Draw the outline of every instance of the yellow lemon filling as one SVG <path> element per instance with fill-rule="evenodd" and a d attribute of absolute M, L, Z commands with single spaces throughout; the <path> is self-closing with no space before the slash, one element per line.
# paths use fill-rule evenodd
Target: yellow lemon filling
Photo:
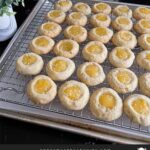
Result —
<path fill-rule="evenodd" d="M 43 29 L 48 31 L 54 29 L 55 25 L 54 27 L 54 24 L 51 23 L 47 23 L 43 25 Z"/>
<path fill-rule="evenodd" d="M 61 15 L 61 11 L 57 10 L 55 10 L 49 13 L 49 15 L 50 17 L 55 18 L 59 17 Z"/>
<path fill-rule="evenodd" d="M 131 81 L 131 76 L 129 75 L 130 74 L 124 71 L 121 71 L 123 72 L 119 72 L 117 75 L 117 79 L 122 83 L 125 84 L 129 84 Z"/>
<path fill-rule="evenodd" d="M 82 32 L 82 31 L 81 27 L 77 26 L 73 26 L 75 27 L 71 27 L 69 30 L 70 34 L 76 36 L 81 34 Z"/>
<path fill-rule="evenodd" d="M 36 45 L 42 47 L 46 46 L 50 43 L 49 42 L 46 38 L 42 37 L 41 37 L 37 39 L 36 38 L 35 43 Z"/>
<path fill-rule="evenodd" d="M 96 18 L 97 19 L 100 21 L 106 21 L 107 20 L 107 16 L 100 14 L 101 15 L 97 15 Z"/>
<path fill-rule="evenodd" d="M 125 14 L 123 13 L 128 13 L 129 9 L 128 7 L 124 6 L 120 7 L 118 9 L 121 13 Z"/>
<path fill-rule="evenodd" d="M 66 70 L 68 65 L 66 61 L 62 60 L 56 60 L 52 65 L 52 69 L 57 72 L 62 72 Z"/>
<path fill-rule="evenodd" d="M 150 61 L 150 53 L 146 55 L 146 59 Z"/>
<path fill-rule="evenodd" d="M 100 46 L 96 45 L 91 45 L 87 47 L 87 51 L 90 53 L 97 53 L 95 54 L 101 53 L 102 49 Z"/>
<path fill-rule="evenodd" d="M 132 38 L 132 36 L 129 32 L 125 31 L 121 33 L 120 36 L 123 40 L 128 41 L 130 41 Z"/>
<path fill-rule="evenodd" d="M 107 4 L 103 3 L 99 4 L 95 7 L 99 10 L 103 10 L 102 11 L 106 9 L 107 9 Z"/>
<path fill-rule="evenodd" d="M 126 49 L 121 48 L 117 48 L 116 52 L 116 56 L 119 58 L 124 60 L 128 58 L 129 56 L 129 54 Z"/>
<path fill-rule="evenodd" d="M 65 51 L 70 52 L 73 48 L 73 46 L 71 42 L 65 41 L 67 42 L 62 42 L 60 45 L 60 49 L 64 50 Z"/>
<path fill-rule="evenodd" d="M 141 23 L 144 28 L 146 28 L 150 29 L 150 21 L 148 20 L 142 20 Z"/>
<path fill-rule="evenodd" d="M 144 14 L 150 14 L 150 9 L 148 8 L 142 8 L 144 7 L 140 8 L 139 7 L 139 11 Z"/>
<path fill-rule="evenodd" d="M 71 86 L 65 89 L 64 92 L 64 93 L 69 99 L 74 100 L 78 100 L 81 96 L 82 92 L 81 94 L 81 90 L 79 86 L 75 85 L 73 86 Z"/>
<path fill-rule="evenodd" d="M 26 54 L 25 56 L 24 54 L 22 61 L 24 65 L 30 65 L 34 64 L 37 60 L 37 58 L 35 56 Z"/>
<path fill-rule="evenodd" d="M 101 95 L 99 99 L 99 103 L 103 106 L 107 108 L 111 109 L 115 107 L 116 103 L 115 97 L 110 93 L 105 93 Z"/>
<path fill-rule="evenodd" d="M 150 37 L 147 37 L 146 39 L 149 44 L 150 42 Z"/>
<path fill-rule="evenodd" d="M 147 102 L 143 99 L 137 99 L 132 102 L 132 106 L 135 111 L 140 114 L 147 114 L 149 110 L 149 108 Z"/>
<path fill-rule="evenodd" d="M 81 19 L 81 14 L 77 12 L 76 12 L 72 14 L 72 18 L 75 19 Z"/>
<path fill-rule="evenodd" d="M 40 79 L 35 83 L 34 87 L 35 91 L 40 94 L 44 94 L 48 92 L 51 88 L 51 85 L 49 81 L 45 79 Z"/>
<path fill-rule="evenodd" d="M 126 18 L 119 18 L 118 21 L 119 24 L 128 25 L 129 24 L 129 20 Z"/>
<path fill-rule="evenodd" d="M 69 4 L 69 1 L 59 1 L 58 4 L 63 7 L 66 6 L 70 5 Z"/>
<path fill-rule="evenodd" d="M 99 69 L 96 65 L 92 64 L 90 65 L 88 65 L 85 70 L 86 73 L 91 77 L 96 77 L 99 73 Z"/>
<path fill-rule="evenodd" d="M 97 27 L 96 30 L 96 34 L 97 34 L 101 36 L 107 35 L 107 29 L 102 27 Z"/>
<path fill-rule="evenodd" d="M 83 10 L 87 9 L 87 6 L 85 4 L 81 4 L 77 6 L 78 9 Z"/>

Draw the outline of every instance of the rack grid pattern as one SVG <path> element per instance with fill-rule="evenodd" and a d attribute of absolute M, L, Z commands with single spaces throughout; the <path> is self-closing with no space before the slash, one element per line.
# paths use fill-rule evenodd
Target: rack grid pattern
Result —
<path fill-rule="evenodd" d="M 0 85 L 0 100 L 9 102 L 10 103 L 18 104 L 19 108 L 19 105 L 23 105 L 27 107 L 41 109 L 39 110 L 46 111 L 53 112 L 62 114 L 69 117 L 70 116 L 80 118 L 84 120 L 96 122 L 94 123 L 98 124 L 100 128 L 102 124 L 107 126 L 113 129 L 122 128 L 120 129 L 125 130 L 131 135 L 135 132 L 140 135 L 142 136 L 147 135 L 150 139 L 150 127 L 144 127 L 134 123 L 131 121 L 123 114 L 123 116 L 117 120 L 111 122 L 107 122 L 95 119 L 91 114 L 87 104 L 86 108 L 81 111 L 73 111 L 67 110 L 61 106 L 57 96 L 53 102 L 45 106 L 40 106 L 36 105 L 29 101 L 27 96 L 26 93 L 26 88 L 25 88 L 27 84 L 33 77 L 24 76 L 17 73 L 15 69 L 15 63 L 17 58 L 23 54 L 30 51 L 28 49 L 28 44 L 32 39 L 38 35 L 38 28 L 42 23 L 46 21 L 45 16 L 49 10 L 50 11 L 54 6 L 54 1 L 48 1 L 46 0 L 43 4 L 34 18 L 30 23 L 25 32 L 20 35 L 15 42 L 11 48 L 8 54 L 6 59 L 1 68 Z M 73 59 L 76 65 L 77 66 L 85 61 L 81 58 L 81 52 L 82 48 L 87 42 L 87 41 L 80 45 L 80 51 L 78 55 Z M 134 62 L 134 64 L 131 68 L 131 70 L 135 72 L 138 76 L 145 72 L 146 71 L 140 68 Z M 102 65 L 106 74 L 109 70 L 114 68 L 109 62 L 107 59 Z M 46 64 L 55 55 L 52 53 L 42 56 Z M 105 79 L 105 82 L 95 87 L 90 88 L 91 92 L 100 87 L 110 87 Z M 114 47 L 111 42 L 106 45 L 108 49 L 109 52 L 113 47 Z M 68 80 L 73 79 L 78 80 L 76 76 L 76 71 L 71 78 Z M 57 41 L 64 38 L 62 34 L 57 38 L 54 40 Z M 139 52 L 140 48 L 138 47 L 133 50 L 135 54 Z M 129 95 L 127 94 L 125 95 L 121 95 L 123 100 L 124 99 Z M 85 27 L 89 30 L 92 28 L 89 24 Z M 133 93 L 140 93 L 139 89 L 138 89 Z M 91 5 L 95 2 L 89 1 L 91 2 L 87 2 Z M 63 26 L 63 30 L 66 26 L 64 22 Z M 44 68 L 41 74 L 45 74 Z M 63 83 L 58 82 L 57 81 L 58 86 Z M 115 16 L 111 15 L 112 19 Z M 114 7 L 115 5 L 111 6 Z"/>

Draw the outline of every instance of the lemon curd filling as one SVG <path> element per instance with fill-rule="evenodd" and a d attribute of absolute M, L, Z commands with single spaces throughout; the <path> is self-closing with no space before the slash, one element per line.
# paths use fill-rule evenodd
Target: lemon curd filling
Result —
<path fill-rule="evenodd" d="M 147 41 L 150 45 L 150 36 L 146 38 Z"/>
<path fill-rule="evenodd" d="M 91 45 L 87 47 L 87 51 L 90 53 L 97 53 L 95 54 L 101 53 L 102 49 L 100 46 L 96 45 Z"/>
<path fill-rule="evenodd" d="M 49 15 L 50 17 L 55 18 L 60 16 L 61 15 L 61 11 L 57 10 L 50 12 Z"/>
<path fill-rule="evenodd" d="M 122 6 L 123 7 L 119 7 L 118 10 L 122 13 L 128 13 L 129 9 L 128 7 Z"/>
<path fill-rule="evenodd" d="M 125 31 L 121 33 L 120 36 L 123 40 L 128 41 L 130 41 L 132 38 L 132 36 L 129 32 L 125 32 Z"/>
<path fill-rule="evenodd" d="M 81 19 L 81 14 L 76 12 L 77 13 L 73 13 L 72 16 L 73 19 Z"/>
<path fill-rule="evenodd" d="M 62 72 L 66 70 L 68 65 L 67 66 L 67 62 L 63 60 L 56 60 L 52 65 L 52 69 L 57 72 Z"/>
<path fill-rule="evenodd" d="M 130 73 L 128 73 L 124 71 L 120 72 L 118 72 L 117 77 L 117 78 L 121 83 L 125 84 L 129 84 L 131 82 L 131 78 L 129 74 Z"/>
<path fill-rule="evenodd" d="M 107 9 L 107 5 L 103 3 L 99 4 L 95 7 L 98 8 L 96 9 L 103 10 Z"/>
<path fill-rule="evenodd" d="M 76 36 L 81 34 L 82 33 L 82 29 L 80 27 L 76 26 L 72 27 L 69 29 L 70 34 Z"/>
<path fill-rule="evenodd" d="M 146 55 L 146 59 L 150 61 L 150 53 Z"/>
<path fill-rule="evenodd" d="M 34 87 L 35 91 L 40 94 L 44 94 L 48 92 L 51 88 L 51 85 L 49 81 L 45 79 L 40 79 L 35 83 Z"/>
<path fill-rule="evenodd" d="M 146 28 L 150 29 L 150 21 L 148 20 L 142 20 L 141 23 L 144 28 Z"/>
<path fill-rule="evenodd" d="M 85 4 L 81 4 L 77 6 L 78 9 L 85 10 L 87 9 L 87 6 Z"/>
<path fill-rule="evenodd" d="M 139 11 L 144 14 L 150 14 L 150 9 L 148 8 L 139 8 Z"/>
<path fill-rule="evenodd" d="M 112 109 L 115 107 L 116 103 L 115 97 L 110 93 L 106 93 L 102 94 L 99 98 L 99 103 L 103 106 L 107 108 Z"/>
<path fill-rule="evenodd" d="M 143 99 L 137 99 L 132 102 L 132 106 L 135 111 L 140 114 L 147 114 L 149 109 L 147 102 Z"/>
<path fill-rule="evenodd" d="M 69 1 L 59 1 L 58 4 L 63 7 L 64 6 L 68 6 L 69 5 Z"/>
<path fill-rule="evenodd" d="M 99 73 L 99 69 L 96 65 L 92 64 L 90 65 L 88 65 L 85 70 L 86 73 L 91 77 L 96 77 Z"/>
<path fill-rule="evenodd" d="M 96 18 L 97 19 L 100 21 L 106 21 L 107 19 L 108 18 L 104 15 L 100 14 L 101 15 L 97 15 Z"/>
<path fill-rule="evenodd" d="M 60 49 L 64 50 L 65 51 L 70 52 L 73 48 L 73 46 L 71 42 L 65 41 L 67 42 L 62 42 L 60 45 Z"/>
<path fill-rule="evenodd" d="M 55 25 L 54 27 L 54 24 L 50 23 L 47 23 L 43 25 L 43 29 L 47 30 L 48 31 L 54 29 Z"/>
<path fill-rule="evenodd" d="M 36 45 L 41 47 L 46 46 L 50 43 L 49 42 L 46 38 L 42 37 L 41 37 L 37 39 L 36 39 L 35 43 Z"/>
<path fill-rule="evenodd" d="M 74 100 L 78 100 L 81 96 L 82 92 L 81 94 L 81 90 L 79 86 L 75 85 L 73 86 L 71 86 L 65 89 L 64 92 L 64 93 L 69 99 Z"/>
<path fill-rule="evenodd" d="M 26 54 L 25 56 L 24 54 L 22 61 L 24 65 L 30 65 L 34 64 L 37 60 L 37 58 L 35 56 Z"/>
<path fill-rule="evenodd" d="M 100 35 L 101 36 L 107 35 L 107 31 L 106 28 L 101 27 L 97 27 L 96 30 L 96 34 Z"/>
<path fill-rule="evenodd" d="M 116 52 L 116 56 L 119 58 L 124 60 L 128 58 L 129 57 L 129 53 L 127 52 L 128 51 L 122 48 L 117 48 Z"/>
<path fill-rule="evenodd" d="M 125 18 L 119 18 L 118 21 L 119 24 L 128 25 L 129 24 L 129 20 Z"/>

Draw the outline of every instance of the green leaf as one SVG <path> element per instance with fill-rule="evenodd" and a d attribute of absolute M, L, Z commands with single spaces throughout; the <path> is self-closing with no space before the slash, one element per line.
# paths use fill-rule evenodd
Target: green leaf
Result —
<path fill-rule="evenodd" d="M 13 0 L 6 0 L 5 3 L 7 6 L 11 5 L 13 2 Z"/>
<path fill-rule="evenodd" d="M 0 7 L 2 7 L 5 1 L 6 0 L 0 0 Z"/>
<path fill-rule="evenodd" d="M 15 12 L 10 12 L 9 9 L 10 5 L 13 5 L 11 4 L 18 6 L 21 4 L 24 8 L 25 5 L 24 0 L 0 0 L 0 16 L 2 16 L 4 14 L 9 15 L 7 16 L 14 15 L 17 13 Z"/>

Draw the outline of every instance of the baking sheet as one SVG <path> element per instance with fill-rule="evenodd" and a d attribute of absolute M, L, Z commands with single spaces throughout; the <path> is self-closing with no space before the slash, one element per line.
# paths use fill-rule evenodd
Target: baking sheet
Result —
<path fill-rule="evenodd" d="M 86 108 L 81 111 L 71 111 L 64 108 L 60 103 L 57 97 L 54 101 L 49 104 L 45 106 L 41 106 L 33 104 L 28 98 L 26 94 L 26 84 L 34 77 L 29 77 L 18 74 L 15 69 L 15 63 L 17 58 L 24 53 L 29 52 L 28 48 L 28 44 L 34 37 L 38 35 L 37 29 L 42 23 L 46 21 L 45 16 L 53 7 L 55 1 L 53 0 L 49 1 L 45 0 L 40 0 L 36 7 L 27 20 L 18 32 L 10 44 L 7 48 L 5 54 L 1 57 L 0 64 L 1 71 L 0 76 L 0 108 L 5 110 L 9 110 L 22 113 L 27 115 L 36 116 L 36 118 L 41 118 L 45 120 L 52 120 L 56 122 L 69 124 L 74 125 L 85 128 L 89 128 L 92 130 L 101 131 L 131 138 L 138 139 L 146 141 L 150 141 L 150 127 L 144 127 L 134 123 L 130 120 L 123 114 L 123 116 L 117 120 L 110 122 L 103 121 L 95 119 L 91 114 L 89 110 L 89 106 L 87 104 Z M 135 63 L 131 68 L 138 76 L 146 71 L 139 68 Z M 73 59 L 77 66 L 85 61 L 81 57 L 81 53 L 79 53 L 75 59 Z M 106 74 L 112 67 L 108 60 L 102 65 Z M 105 81 L 104 83 L 90 89 L 91 92 L 96 89 L 100 87 L 108 87 L 108 83 Z M 43 56 L 44 61 L 45 59 L 45 65 L 54 55 L 50 54 Z M 113 44 L 109 43 L 106 45 L 109 51 L 113 48 Z M 113 7 L 121 3 L 107 2 Z M 76 76 L 76 71 L 73 76 L 68 80 L 73 79 L 78 80 Z M 135 54 L 141 50 L 138 47 L 134 49 Z M 94 1 L 84 1 L 93 6 Z M 63 35 L 61 35 L 55 40 L 57 41 L 63 38 Z M 130 8 L 134 9 L 136 6 L 129 4 Z M 90 30 L 91 26 L 89 24 L 86 28 Z M 133 93 L 141 93 L 138 89 Z M 85 44 L 87 41 L 81 45 L 80 50 Z M 45 70 L 43 68 L 42 74 L 45 74 Z M 128 94 L 122 96 L 123 100 Z M 64 23 L 63 27 L 64 29 L 66 25 Z M 63 83 L 57 83 L 58 85 Z M 111 16 L 112 18 L 115 16 Z"/>

